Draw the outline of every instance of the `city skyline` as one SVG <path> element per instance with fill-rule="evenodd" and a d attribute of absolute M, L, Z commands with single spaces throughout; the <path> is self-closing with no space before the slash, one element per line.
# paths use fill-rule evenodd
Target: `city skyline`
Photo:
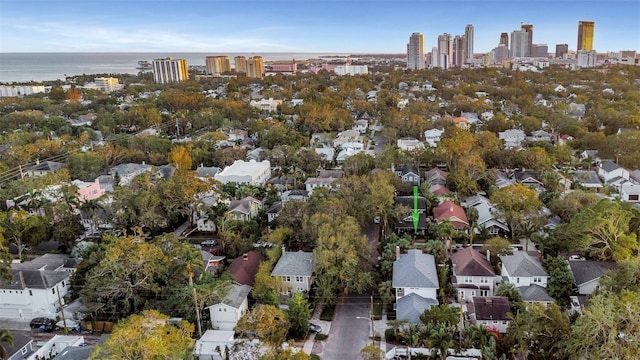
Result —
<path fill-rule="evenodd" d="M 640 50 L 640 2 L 631 0 L 552 1 L 548 0 L 518 1 L 479 1 L 457 0 L 452 1 L 322 0 L 311 3 L 279 0 L 266 4 L 255 1 L 245 1 L 242 6 L 229 0 L 137 1 L 112 0 L 108 1 L 60 0 L 53 2 L 38 0 L 3 0 L 0 6 L 0 52 L 156 52 L 161 51 L 210 52 L 313 52 L 368 53 L 406 53 L 407 36 L 415 32 L 424 33 L 425 50 L 437 46 L 437 37 L 442 34 L 463 35 L 467 24 L 474 25 L 474 53 L 486 53 L 498 45 L 501 33 L 520 29 L 521 23 L 534 25 L 533 44 L 545 43 L 552 50 L 558 44 L 569 44 L 569 50 L 575 51 L 579 21 L 594 21 L 596 25 L 593 48 L 599 52 L 627 50 Z"/>

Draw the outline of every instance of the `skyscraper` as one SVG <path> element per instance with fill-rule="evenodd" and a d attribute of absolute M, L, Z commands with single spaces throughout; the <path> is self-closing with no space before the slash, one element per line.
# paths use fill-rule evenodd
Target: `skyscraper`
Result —
<path fill-rule="evenodd" d="M 152 62 L 152 67 L 155 83 L 164 84 L 184 81 L 188 79 L 188 68 L 186 59 L 178 59 L 174 60 L 171 56 L 164 59 L 154 59 Z"/>
<path fill-rule="evenodd" d="M 246 75 L 247 69 L 247 61 L 246 57 L 242 56 L 237 56 L 234 58 L 235 68 L 235 72 L 238 73 L 245 73 Z"/>
<path fill-rule="evenodd" d="M 530 34 L 524 30 L 516 30 L 511 33 L 511 43 L 510 54 L 512 58 L 518 58 L 527 57 L 527 47 L 529 43 L 529 38 Z"/>
<path fill-rule="evenodd" d="M 589 51 L 593 50 L 594 27 L 595 23 L 592 21 L 579 21 L 578 30 L 577 50 L 584 50 Z"/>
<path fill-rule="evenodd" d="M 509 45 L 509 36 L 507 32 L 502 32 L 500 36 L 500 40 L 499 44 L 502 44 L 505 45 L 508 49 Z"/>
<path fill-rule="evenodd" d="M 424 37 L 422 33 L 416 32 L 410 36 L 409 41 L 407 45 L 407 69 L 414 70 L 419 70 L 425 68 L 425 64 Z"/>
<path fill-rule="evenodd" d="M 526 46 L 525 55 L 523 56 L 528 57 L 529 57 L 533 56 L 532 52 L 533 36 L 533 25 L 531 24 L 522 24 L 521 22 L 521 30 L 522 30 L 528 33 L 528 38 Z"/>
<path fill-rule="evenodd" d="M 212 74 L 220 74 L 226 72 L 231 72 L 231 64 L 230 60 L 228 56 L 206 56 L 206 63 L 207 73 Z"/>
<path fill-rule="evenodd" d="M 247 77 L 254 78 L 262 78 L 265 72 L 264 69 L 264 62 L 262 56 L 254 56 L 247 60 L 247 72 L 246 70 Z"/>
<path fill-rule="evenodd" d="M 468 24 L 465 28 L 465 35 L 464 35 L 466 42 L 466 47 L 465 51 L 466 55 L 465 63 L 469 63 L 473 59 L 474 51 L 474 27 L 472 24 Z"/>
<path fill-rule="evenodd" d="M 466 52 L 467 50 L 467 40 L 465 35 L 459 36 L 461 35 L 456 35 L 453 40 L 453 55 L 452 62 L 454 66 L 458 67 L 462 67 L 467 61 L 468 57 Z"/>
<path fill-rule="evenodd" d="M 532 44 L 531 56 L 533 57 L 540 58 L 547 58 L 548 56 L 548 48 L 547 44 Z"/>
<path fill-rule="evenodd" d="M 446 64 L 438 64 L 443 68 L 449 68 L 453 60 L 453 40 L 450 34 L 446 33 L 438 36 L 438 51 L 440 55 L 444 55 L 446 58 Z M 442 56 L 439 57 L 442 59 Z"/>
<path fill-rule="evenodd" d="M 557 58 L 563 58 L 564 54 L 567 54 L 568 52 L 568 44 L 558 44 L 556 45 L 555 56 Z"/>

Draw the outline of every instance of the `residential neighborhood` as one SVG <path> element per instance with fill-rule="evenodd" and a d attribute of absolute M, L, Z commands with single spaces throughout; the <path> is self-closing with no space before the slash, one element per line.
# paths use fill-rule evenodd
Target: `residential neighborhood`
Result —
<path fill-rule="evenodd" d="M 403 70 L 394 59 L 367 60 L 368 75 L 309 69 L 333 64 L 325 59 L 296 63 L 298 72 L 254 78 L 240 75 L 204 76 L 172 84 L 158 84 L 146 73 L 119 76 L 123 88 L 107 92 L 81 87 L 91 76 L 78 77 L 68 84 L 50 83 L 42 93 L 0 98 L 0 253 L 2 260 L 0 287 L 0 342 L 8 359 L 120 358 L 118 344 L 135 342 L 161 348 L 170 359 L 355 359 L 373 352 L 371 359 L 545 359 L 630 358 L 639 352 L 640 302 L 638 243 L 640 232 L 640 72 L 637 67 L 611 64 L 592 69 L 571 69 L 553 65 L 537 72 L 505 68 Z"/>

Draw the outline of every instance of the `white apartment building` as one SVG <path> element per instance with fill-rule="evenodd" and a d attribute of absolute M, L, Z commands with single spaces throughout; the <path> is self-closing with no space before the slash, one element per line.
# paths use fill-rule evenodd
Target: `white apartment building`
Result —
<path fill-rule="evenodd" d="M 17 85 L 2 85 L 0 88 L 0 97 L 17 97 L 26 95 L 30 95 L 38 93 L 45 93 L 45 86 Z"/>
<path fill-rule="evenodd" d="M 367 65 L 340 65 L 335 67 L 334 72 L 338 75 L 342 76 L 347 75 L 366 75 L 369 73 Z"/>
<path fill-rule="evenodd" d="M 225 167 L 223 171 L 215 175 L 214 179 L 219 181 L 224 184 L 233 182 L 241 184 L 257 185 L 255 186 L 263 185 L 268 181 L 271 176 L 271 169 L 270 162 L 266 160 L 259 162 L 252 160 L 248 162 L 241 160 L 236 160 L 232 165 Z"/>
<path fill-rule="evenodd" d="M 163 59 L 154 59 L 152 62 L 152 68 L 155 82 L 162 84 L 172 83 L 184 81 L 188 79 L 188 68 L 186 59 L 174 59 L 170 57 Z"/>

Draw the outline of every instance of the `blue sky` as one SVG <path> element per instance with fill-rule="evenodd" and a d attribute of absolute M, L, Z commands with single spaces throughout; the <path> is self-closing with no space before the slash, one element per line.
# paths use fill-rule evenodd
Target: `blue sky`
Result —
<path fill-rule="evenodd" d="M 567 43 L 572 50 L 576 49 L 578 20 L 596 21 L 594 46 L 599 52 L 629 49 L 640 50 L 640 0 L 451 0 L 447 1 L 431 0 L 266 0 L 260 1 L 236 0 L 0 0 L 0 52 L 293 52 L 404 53 L 411 32 L 424 33 L 427 52 L 436 44 L 437 35 L 442 33 L 463 34 L 465 25 L 469 23 L 475 26 L 475 52 L 486 52 L 497 45 L 500 33 L 518 29 L 521 22 L 534 24 L 533 43 L 547 43 L 552 53 L 557 43 Z"/>

